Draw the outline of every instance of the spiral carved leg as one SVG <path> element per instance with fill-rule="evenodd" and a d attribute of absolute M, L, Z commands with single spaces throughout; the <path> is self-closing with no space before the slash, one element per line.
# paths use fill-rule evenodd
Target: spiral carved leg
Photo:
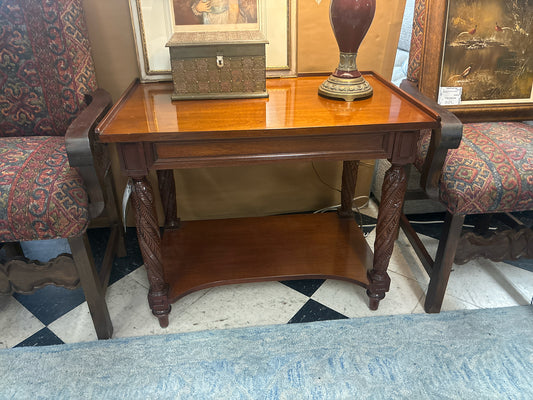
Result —
<path fill-rule="evenodd" d="M 344 161 L 343 164 L 342 182 L 341 201 L 341 207 L 338 212 L 338 215 L 343 218 L 353 218 L 352 204 L 355 192 L 355 188 L 356 184 L 358 171 L 359 161 Z"/>
<path fill-rule="evenodd" d="M 177 210 L 175 186 L 173 170 L 158 170 L 157 173 L 159 185 L 159 189 L 164 212 L 165 212 L 165 228 L 168 229 L 178 228 L 180 224 L 180 220 L 177 216 Z"/>
<path fill-rule="evenodd" d="M 370 309 L 374 310 L 378 309 L 379 301 L 385 297 L 385 293 L 389 290 L 390 282 L 390 278 L 387 273 L 388 266 L 393 249 L 399 224 L 404 197 L 407 185 L 407 180 L 404 166 L 398 165 L 392 165 L 390 169 L 386 172 L 384 179 L 382 193 L 382 200 L 380 204 L 376 232 L 376 237 L 374 247 L 374 259 L 373 268 L 368 274 L 370 283 L 367 289 L 367 294 L 370 299 Z"/>
<path fill-rule="evenodd" d="M 154 199 L 152 187 L 144 175 L 143 177 L 133 177 L 134 188 L 133 193 L 133 204 L 136 211 L 137 229 L 137 233 L 140 247 L 145 265 L 150 286 L 148 297 L 149 304 L 153 314 L 159 319 L 160 326 L 164 328 L 168 326 L 168 315 L 170 311 L 170 305 L 168 301 L 168 285 L 164 278 L 161 253 L 161 239 L 158 222 L 154 206 Z"/>

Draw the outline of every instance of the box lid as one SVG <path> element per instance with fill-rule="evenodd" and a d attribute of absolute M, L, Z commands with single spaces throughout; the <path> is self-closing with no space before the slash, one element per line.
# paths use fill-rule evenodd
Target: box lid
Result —
<path fill-rule="evenodd" d="M 167 47 L 196 46 L 219 44 L 265 44 L 269 42 L 261 31 L 253 30 L 255 31 L 221 31 L 187 32 L 175 32 L 166 44 Z"/>

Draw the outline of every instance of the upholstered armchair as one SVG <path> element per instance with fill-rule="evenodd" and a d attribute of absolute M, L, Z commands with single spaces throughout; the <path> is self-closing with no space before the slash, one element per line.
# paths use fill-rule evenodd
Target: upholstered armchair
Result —
<path fill-rule="evenodd" d="M 118 216 L 107 149 L 95 141 L 94 127 L 112 104 L 108 93 L 96 87 L 95 74 L 81 0 L 0 0 L 0 240 L 3 258 L 0 262 L 0 294 L 30 293 L 46 285 L 52 284 L 72 289 L 81 284 L 88 304 L 98 338 L 102 339 L 111 338 L 113 329 L 105 299 L 105 293 L 111 265 L 116 254 L 124 255 L 125 251 Z M 59 238 L 68 239 L 72 254 L 62 254 L 47 263 L 34 262 L 23 257 L 18 242 Z M 96 220 L 113 227 L 100 271 L 96 268 L 85 230 Z"/>
<path fill-rule="evenodd" d="M 496 261 L 526 257 L 533 258 L 533 233 L 527 226 L 523 226 L 512 214 L 533 209 L 533 126 L 519 121 L 523 119 L 533 119 L 531 104 L 494 106 L 488 110 L 483 106 L 472 106 L 468 109 L 442 107 L 436 104 L 441 64 L 437 55 L 442 54 L 442 40 L 445 21 L 446 0 L 416 0 L 408 76 L 400 86 L 409 93 L 440 113 L 442 120 L 441 129 L 426 133 L 420 136 L 417 159 L 415 165 L 421 175 L 420 184 L 422 191 L 412 198 L 424 196 L 439 202 L 446 208 L 446 216 L 435 258 L 429 254 L 405 217 L 401 221 L 401 225 L 430 277 L 425 303 L 425 312 L 439 312 L 453 264 L 463 264 L 474 258 L 483 257 Z M 505 217 L 509 229 L 490 234 L 487 228 L 490 217 Z M 478 223 L 474 232 L 462 231 L 466 215 L 478 215 Z"/>

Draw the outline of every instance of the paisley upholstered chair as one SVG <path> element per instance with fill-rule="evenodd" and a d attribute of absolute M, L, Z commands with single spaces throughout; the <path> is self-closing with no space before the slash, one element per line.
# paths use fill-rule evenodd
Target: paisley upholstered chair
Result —
<path fill-rule="evenodd" d="M 94 127 L 110 107 L 111 99 L 107 92 L 96 88 L 95 74 L 81 0 L 0 0 L 0 241 L 4 260 L 0 260 L 0 294 L 31 293 L 45 285 L 52 284 L 72 289 L 81 283 L 99 339 L 111 338 L 113 329 L 105 299 L 105 293 L 110 270 L 115 254 L 125 254 L 110 172 L 110 164 L 106 148 L 95 142 Z M 21 255 L 19 242 L 59 238 L 68 239 L 72 254 L 63 254 L 45 264 L 28 260 Z M 100 272 L 95 266 L 86 232 L 89 224 L 97 218 L 113 227 Z"/>
<path fill-rule="evenodd" d="M 450 112 L 450 108 L 439 107 L 435 102 L 438 83 L 427 76 L 432 71 L 439 75 L 441 64 L 433 57 L 428 55 L 428 51 L 441 52 L 434 38 L 443 28 L 444 21 L 436 16 L 442 16 L 446 9 L 447 0 L 416 0 L 408 74 L 408 78 L 402 82 L 401 87 L 439 112 L 442 118 L 442 128 L 422 135 L 419 141 L 418 156 L 415 165 L 421 174 L 421 187 L 426 197 L 440 202 L 446 209 L 446 217 L 434 260 L 428 253 L 404 216 L 401 225 L 430 277 L 425 303 L 425 311 L 439 313 L 453 263 L 462 264 L 476 257 L 490 258 L 495 261 L 525 257 L 533 258 L 533 232 L 513 217 L 513 213 L 533 210 L 533 126 L 519 121 L 523 119 L 533 119 L 532 109 L 508 106 L 496 107 L 489 113 L 475 110 Z M 487 222 L 490 216 L 506 217 L 508 229 L 490 235 L 487 230 Z M 482 216 L 475 232 L 463 232 L 463 223 L 467 215 Z"/>

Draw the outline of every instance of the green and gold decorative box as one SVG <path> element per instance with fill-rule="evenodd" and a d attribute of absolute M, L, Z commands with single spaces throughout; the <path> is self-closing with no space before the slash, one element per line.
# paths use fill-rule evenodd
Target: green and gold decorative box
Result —
<path fill-rule="evenodd" d="M 266 62 L 265 47 L 268 42 L 261 31 L 237 31 L 219 32 L 175 32 L 166 45 L 170 52 L 172 76 L 174 88 L 171 100 L 210 99 L 249 98 L 256 98 L 269 97 L 266 88 Z"/>

